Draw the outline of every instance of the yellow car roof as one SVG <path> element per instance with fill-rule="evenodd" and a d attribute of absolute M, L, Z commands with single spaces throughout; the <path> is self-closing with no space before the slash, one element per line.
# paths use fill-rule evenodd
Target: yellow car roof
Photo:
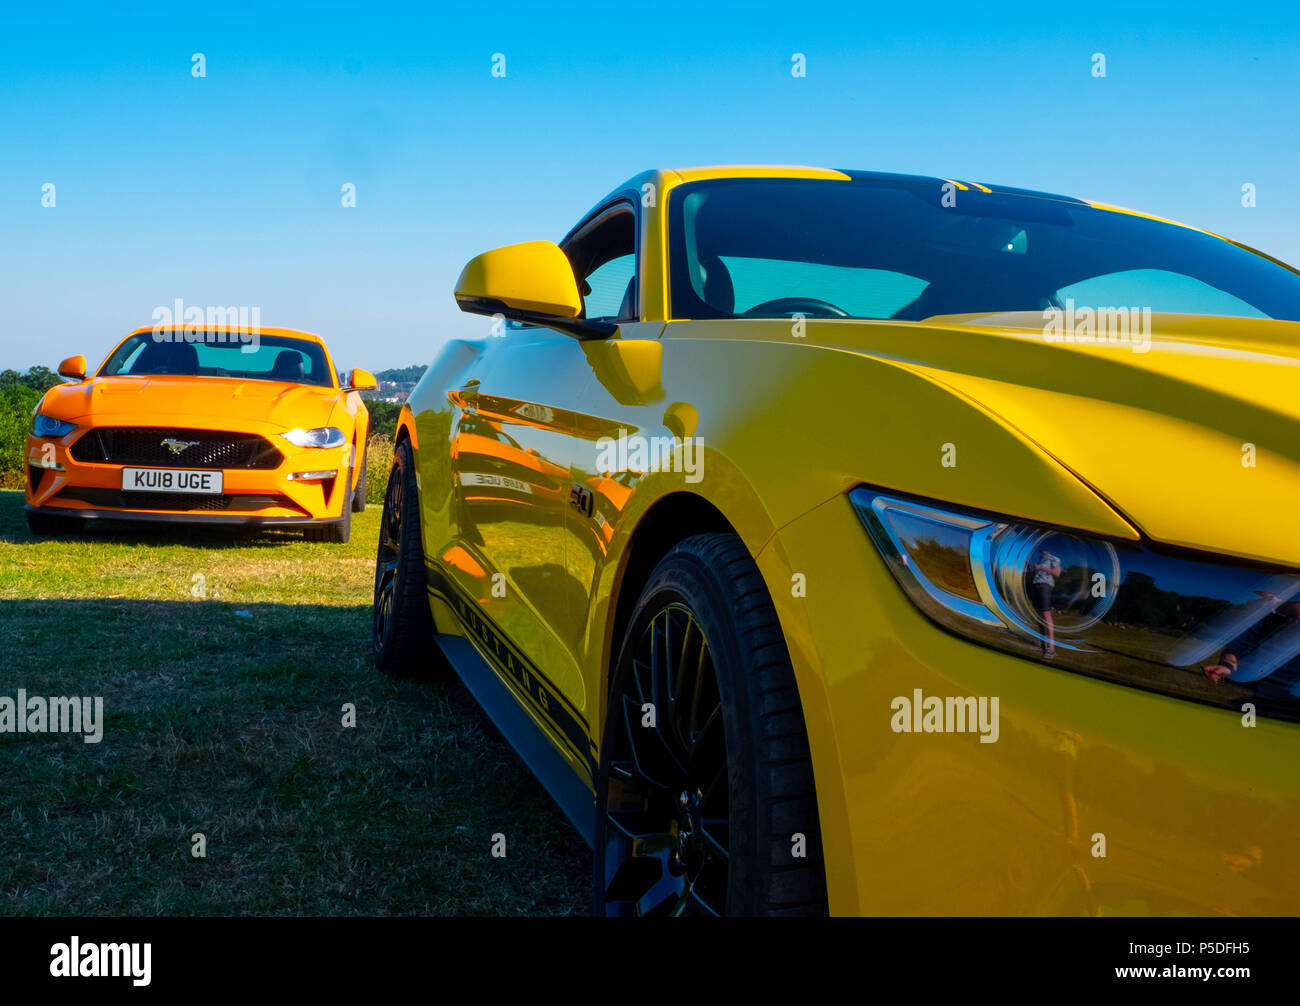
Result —
<path fill-rule="evenodd" d="M 612 197 L 629 189 L 640 190 L 647 181 L 666 189 L 692 182 L 728 178 L 780 178 L 921 183 L 939 185 L 950 183 L 962 191 L 1018 195 L 1083 205 L 1098 209 L 1142 217 L 1194 230 L 1201 229 L 1156 215 L 1090 199 L 1083 199 L 1037 190 L 943 177 L 853 169 L 834 169 L 814 166 L 749 164 L 700 166 L 650 170 L 635 176 L 616 188 L 596 205 L 603 205 Z M 1208 231 L 1201 231 L 1216 237 L 1223 237 Z"/>

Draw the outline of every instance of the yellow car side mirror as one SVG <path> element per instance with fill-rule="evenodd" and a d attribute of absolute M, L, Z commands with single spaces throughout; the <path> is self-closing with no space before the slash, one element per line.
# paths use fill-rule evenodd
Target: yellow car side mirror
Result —
<path fill-rule="evenodd" d="M 349 389 L 354 391 L 369 390 L 377 387 L 377 381 L 373 374 L 366 370 L 359 368 L 354 368 L 350 373 Z"/>
<path fill-rule="evenodd" d="M 477 256 L 466 265 L 457 282 L 454 296 L 459 307 L 466 312 L 489 315 L 499 314 L 510 319 L 554 327 L 582 338 L 596 338 L 612 334 L 617 326 L 604 322 L 589 322 L 582 318 L 583 305 L 571 264 L 562 250 L 551 241 L 534 241 L 502 247 Z"/>
<path fill-rule="evenodd" d="M 79 381 L 84 379 L 86 375 L 86 360 L 84 355 L 77 355 L 65 359 L 58 365 L 57 372 L 60 376 L 65 377 Z"/>

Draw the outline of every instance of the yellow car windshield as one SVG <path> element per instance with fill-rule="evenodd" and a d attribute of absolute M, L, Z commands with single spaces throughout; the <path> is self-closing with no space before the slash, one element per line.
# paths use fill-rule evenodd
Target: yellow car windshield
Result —
<path fill-rule="evenodd" d="M 936 179 L 863 179 L 727 179 L 687 183 L 672 192 L 669 206 L 672 316 L 676 318 L 778 317 L 805 316 L 919 320 L 938 315 L 1122 307 L 1160 312 L 1300 320 L 1300 274 L 1268 258 L 1199 230 L 1062 197 L 981 189 Z"/>

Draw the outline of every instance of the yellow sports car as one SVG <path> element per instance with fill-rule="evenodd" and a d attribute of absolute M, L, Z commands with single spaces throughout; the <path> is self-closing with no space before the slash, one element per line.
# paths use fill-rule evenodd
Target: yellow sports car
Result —
<path fill-rule="evenodd" d="M 292 330 L 219 327 L 204 331 L 169 325 L 138 329 L 119 343 L 96 373 L 88 376 L 83 355 L 63 360 L 57 373 L 73 382 L 51 388 L 38 406 L 27 442 L 26 514 L 32 531 L 41 535 L 79 530 L 84 521 L 103 518 L 209 524 L 301 525 L 308 540 L 348 542 L 352 512 L 364 510 L 366 493 L 364 456 L 369 414 L 358 392 L 377 385 L 372 374 L 357 368 L 343 384 L 321 338 Z"/>
<path fill-rule="evenodd" d="M 1229 239 L 1139 213 L 1059 196 L 951 179 L 803 168 L 746 167 L 647 172 L 614 189 L 558 245 L 541 240 L 494 250 L 468 263 L 454 292 L 461 309 L 495 317 L 490 336 L 448 343 L 402 410 L 374 580 L 374 647 L 379 668 L 395 675 L 454 669 L 595 850 L 595 911 L 607 915 L 1300 913 L 1300 532 L 1300 273 Z"/>

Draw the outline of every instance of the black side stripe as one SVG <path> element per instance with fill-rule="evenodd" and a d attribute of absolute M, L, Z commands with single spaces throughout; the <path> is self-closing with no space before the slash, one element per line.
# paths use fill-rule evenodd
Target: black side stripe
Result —
<path fill-rule="evenodd" d="M 556 730 L 574 756 L 587 767 L 594 781 L 596 772 L 596 752 L 585 719 L 554 685 L 500 630 L 482 611 L 478 604 L 468 596 L 436 566 L 428 563 L 426 570 L 429 592 L 449 605 L 470 636 L 487 655 L 499 674 L 528 705 Z"/>

